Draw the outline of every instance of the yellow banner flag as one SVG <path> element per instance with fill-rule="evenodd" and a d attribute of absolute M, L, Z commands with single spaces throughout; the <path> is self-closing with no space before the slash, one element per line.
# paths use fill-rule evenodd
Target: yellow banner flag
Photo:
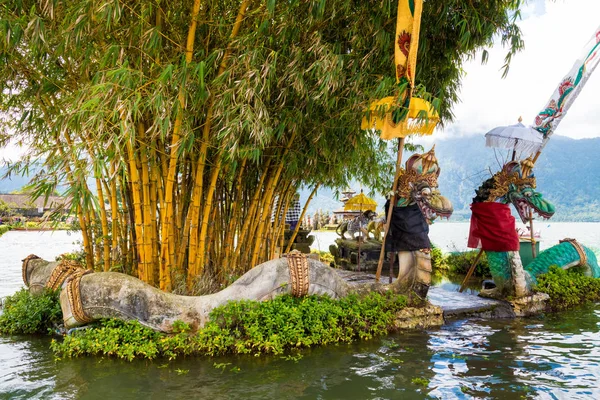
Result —
<path fill-rule="evenodd" d="M 382 99 L 371 104 L 368 111 L 361 124 L 361 129 L 373 129 L 380 130 L 382 139 L 390 139 L 414 134 L 427 135 L 432 134 L 439 119 L 429 102 L 419 98 L 412 98 L 412 92 L 414 85 L 423 0 L 398 0 L 398 11 L 395 41 L 395 54 L 396 78 L 398 84 L 408 87 L 401 98 L 389 97 Z"/>
<path fill-rule="evenodd" d="M 412 88 L 415 75 L 420 26 L 423 0 L 398 0 L 398 10 L 395 41 L 395 55 L 396 73 L 397 83 L 402 81 L 404 76 Z"/>

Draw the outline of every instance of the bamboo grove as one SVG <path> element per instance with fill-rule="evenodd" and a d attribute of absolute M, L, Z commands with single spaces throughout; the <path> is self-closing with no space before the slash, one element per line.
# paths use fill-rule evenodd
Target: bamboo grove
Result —
<path fill-rule="evenodd" d="M 382 193 L 390 186 L 393 165 L 384 143 L 371 133 L 359 131 L 360 119 L 370 101 L 395 92 L 392 56 L 396 0 L 196 0 L 192 1 L 56 0 L 5 0 L 0 7 L 0 70 L 3 76 L 0 106 L 3 134 L 29 149 L 21 161 L 9 165 L 11 173 L 34 173 L 30 188 L 32 196 L 46 196 L 63 187 L 82 232 L 86 263 L 97 269 L 126 271 L 162 289 L 194 292 L 199 277 L 206 276 L 223 283 L 289 247 L 281 241 L 284 225 L 270 216 L 287 210 L 295 193 L 302 187 L 312 190 L 311 199 L 320 186 L 341 187 L 353 178 Z M 520 0 L 479 2 L 432 0 L 425 2 L 418 81 L 438 99 L 438 108 L 445 120 L 451 120 L 463 62 L 499 34 L 508 45 L 507 66 L 511 56 L 523 46 L 516 22 Z"/>

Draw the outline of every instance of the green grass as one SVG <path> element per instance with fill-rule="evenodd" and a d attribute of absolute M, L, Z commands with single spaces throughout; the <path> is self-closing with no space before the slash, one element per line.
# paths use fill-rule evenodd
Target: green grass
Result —
<path fill-rule="evenodd" d="M 392 293 L 383 294 L 371 293 L 363 298 L 352 295 L 339 300 L 333 300 L 327 297 L 311 296 L 299 299 L 286 295 L 265 302 L 249 301 L 231 302 L 212 311 L 208 322 L 204 328 L 193 333 L 188 326 L 180 321 L 176 323 L 174 334 L 166 335 L 144 327 L 137 321 L 104 320 L 91 328 L 65 336 L 62 341 L 54 340 L 51 345 L 57 357 L 73 357 L 89 355 L 106 355 L 124 359 L 165 357 L 171 359 L 184 355 L 261 354 L 282 354 L 293 349 L 336 343 L 348 343 L 359 339 L 366 340 L 387 333 L 393 329 L 396 313 L 406 306 L 406 298 Z"/>

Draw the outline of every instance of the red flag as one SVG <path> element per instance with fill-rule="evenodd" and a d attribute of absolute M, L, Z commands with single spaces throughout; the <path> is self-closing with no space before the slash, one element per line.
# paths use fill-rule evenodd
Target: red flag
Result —
<path fill-rule="evenodd" d="M 472 214 L 468 244 L 468 248 L 480 248 L 486 251 L 495 251 L 499 252 L 519 250 L 519 238 L 515 226 L 515 219 L 511 214 L 509 205 L 493 202 L 471 203 Z"/>

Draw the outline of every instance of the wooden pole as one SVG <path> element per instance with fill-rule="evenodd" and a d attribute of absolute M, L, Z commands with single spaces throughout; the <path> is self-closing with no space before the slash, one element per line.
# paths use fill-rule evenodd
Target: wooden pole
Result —
<path fill-rule="evenodd" d="M 362 235 L 362 230 L 359 230 L 358 246 L 357 255 L 357 271 L 360 272 L 360 247 Z"/>
<path fill-rule="evenodd" d="M 483 253 L 484 249 L 480 249 L 480 250 L 476 257 L 467 273 L 467 274 L 464 279 L 459 290 L 461 294 L 464 290 L 467 282 L 473 273 L 478 262 Z"/>
<path fill-rule="evenodd" d="M 398 182 L 399 175 L 400 175 L 402 159 L 402 154 L 404 146 L 405 138 L 403 137 L 398 140 L 398 146 L 396 166 L 396 170 L 394 179 L 393 184 L 393 193 L 388 210 L 386 218 L 386 223 L 384 229 L 384 233 L 376 275 L 376 281 L 379 282 L 382 269 L 383 263 L 385 256 L 385 243 L 389 230 L 391 219 L 392 212 L 396 202 L 396 193 Z"/>
<path fill-rule="evenodd" d="M 536 245 L 533 228 L 533 211 L 531 207 L 529 209 L 529 215 L 530 233 L 532 252 L 532 256 L 534 260 L 536 257 Z"/>
<path fill-rule="evenodd" d="M 393 267 L 395 262 L 396 256 L 396 252 L 392 252 L 390 259 L 389 268 L 389 283 L 391 284 L 393 280 L 393 273 L 394 275 Z"/>

